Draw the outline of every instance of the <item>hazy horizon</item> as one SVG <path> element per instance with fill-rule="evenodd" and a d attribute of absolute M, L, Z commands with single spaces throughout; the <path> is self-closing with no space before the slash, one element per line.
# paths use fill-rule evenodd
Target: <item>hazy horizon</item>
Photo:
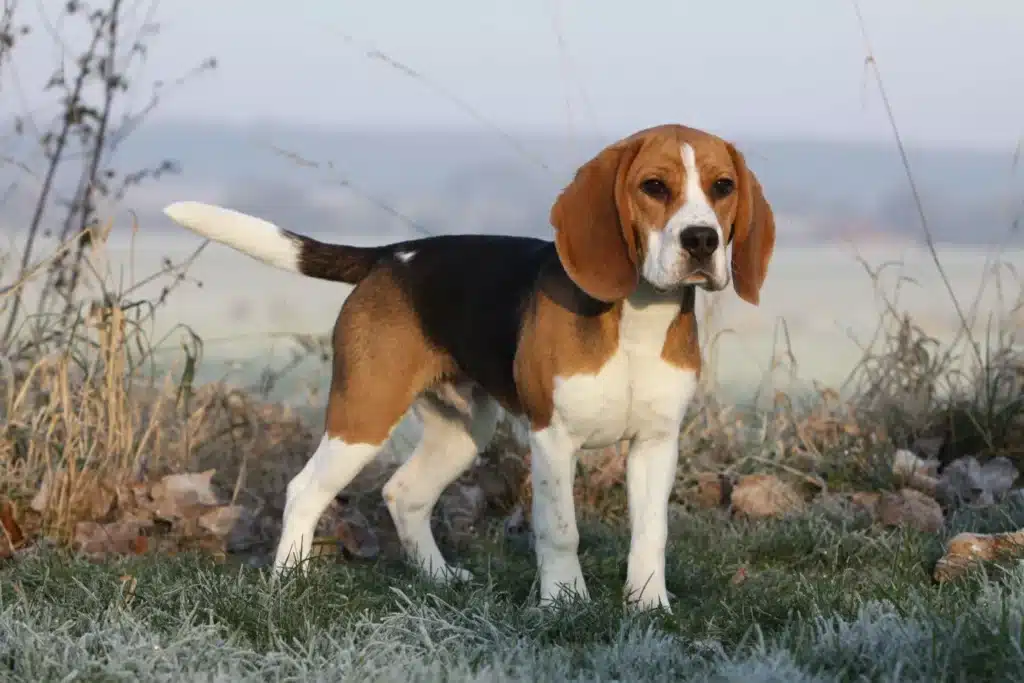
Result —
<path fill-rule="evenodd" d="M 631 4 L 555 0 L 499 5 L 454 0 L 426 5 L 407 0 L 357 5 L 298 1 L 286 6 L 227 0 L 217 3 L 181 0 L 135 5 L 124 17 L 131 30 L 159 23 L 118 115 L 145 107 L 155 80 L 172 84 L 209 56 L 218 59 L 218 69 L 161 90 L 159 105 L 107 161 L 121 175 L 173 161 L 179 171 L 133 187 L 121 201 L 100 206 L 99 217 L 115 225 L 110 249 L 125 269 L 132 226 L 140 276 L 166 256 L 181 259 L 200 243 L 159 212 L 170 201 L 193 199 L 224 204 L 332 242 L 381 243 L 428 234 L 480 232 L 550 237 L 549 205 L 579 165 L 608 143 L 647 126 L 671 121 L 702 128 L 736 142 L 764 187 L 778 222 L 778 249 L 761 308 L 727 304 L 720 324 L 745 331 L 733 337 L 729 371 L 752 380 L 783 319 L 790 325 L 810 375 L 835 379 L 835 362 L 851 360 L 846 328 L 865 329 L 878 316 L 877 300 L 856 253 L 870 253 L 873 265 L 905 257 L 915 262 L 908 272 L 923 283 L 905 301 L 924 326 L 944 335 L 955 328 L 954 312 L 928 253 L 914 197 L 874 78 L 856 11 L 861 10 L 933 237 L 958 292 L 970 302 L 996 251 L 1017 269 L 1024 269 L 1024 241 L 1017 226 L 1024 210 L 1024 184 L 1017 160 L 1024 128 L 1024 70 L 1009 67 L 1024 61 L 1024 5 L 991 0 L 963 3 L 946 0 L 772 3 L 740 0 L 728 6 L 655 0 Z M 86 37 L 54 21 L 61 3 L 45 1 L 25 6 L 35 30 L 20 41 L 0 73 L 4 101 L 0 120 L 0 236 L 13 251 L 22 244 L 47 163 L 34 136 L 57 117 L 60 92 L 42 89 L 58 65 L 69 65 Z M 277 272 L 211 244 L 195 266 L 207 285 L 174 299 L 163 324 L 193 324 L 213 336 L 270 334 L 327 331 L 344 291 Z M 72 162 L 62 171 L 42 229 L 58 233 L 69 192 L 81 170 Z M 227 341 L 225 357 L 259 354 L 262 347 Z M 35 253 L 41 258 L 54 244 L 45 237 Z M 998 308 L 990 296 L 982 301 L 982 315 Z M 16 120 L 30 133 L 14 134 Z M 4 269 L 0 286 L 15 276 Z"/>

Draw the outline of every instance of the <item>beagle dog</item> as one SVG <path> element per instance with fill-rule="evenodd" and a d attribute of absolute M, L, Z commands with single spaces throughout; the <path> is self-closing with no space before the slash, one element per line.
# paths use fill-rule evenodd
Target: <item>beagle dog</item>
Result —
<path fill-rule="evenodd" d="M 550 209 L 555 241 L 513 236 L 443 235 L 371 248 L 326 244 L 230 209 L 189 201 L 170 204 L 164 212 L 179 225 L 280 268 L 317 278 L 357 285 L 342 306 L 333 330 L 333 365 L 323 438 L 303 469 L 290 481 L 275 564 L 277 573 L 308 557 L 316 523 L 330 501 L 375 457 L 411 406 L 423 422 L 423 439 L 382 490 L 407 556 L 427 575 L 442 582 L 471 579 L 469 572 L 447 564 L 429 526 L 431 511 L 443 489 L 464 472 L 492 437 L 501 409 L 529 423 L 535 540 L 542 605 L 550 604 L 563 590 L 588 598 L 579 558 L 573 487 L 576 452 L 630 440 L 627 470 L 631 534 L 625 599 L 641 608 L 668 607 L 665 574 L 668 504 L 676 467 L 681 424 L 697 385 L 701 362 L 694 308 L 696 287 L 719 292 L 729 284 L 726 249 L 731 242 L 731 278 L 738 296 L 756 306 L 775 242 L 774 217 L 758 181 L 732 143 L 681 124 L 643 130 L 612 144 L 580 168 Z"/>

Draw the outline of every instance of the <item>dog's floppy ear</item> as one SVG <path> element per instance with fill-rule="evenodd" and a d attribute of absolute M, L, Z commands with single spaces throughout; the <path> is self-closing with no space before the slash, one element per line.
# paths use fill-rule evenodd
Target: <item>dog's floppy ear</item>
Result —
<path fill-rule="evenodd" d="M 733 244 L 731 262 L 734 287 L 738 295 L 747 302 L 755 305 L 759 304 L 759 294 L 767 273 L 775 242 L 775 224 L 772 210 L 765 198 L 760 183 L 748 167 L 743 156 L 731 143 L 726 143 L 738 174 L 737 185 L 738 205 L 733 228 Z"/>
<path fill-rule="evenodd" d="M 627 171 L 641 149 L 642 138 L 611 145 L 580 168 L 571 183 L 560 193 L 551 210 L 550 221 L 555 230 L 555 242 L 557 253 L 566 272 L 576 285 L 593 298 L 606 302 L 622 300 L 631 294 L 638 284 L 638 261 L 636 235 L 632 224 L 626 180 Z"/>

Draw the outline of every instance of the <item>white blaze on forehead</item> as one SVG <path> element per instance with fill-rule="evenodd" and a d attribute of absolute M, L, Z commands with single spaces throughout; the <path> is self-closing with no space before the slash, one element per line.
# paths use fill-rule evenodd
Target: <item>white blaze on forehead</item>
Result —
<path fill-rule="evenodd" d="M 685 186 L 684 203 L 678 214 L 684 227 L 691 225 L 705 225 L 709 227 L 717 227 L 717 218 L 704 192 L 702 185 L 700 171 L 697 165 L 694 148 L 688 143 L 682 143 L 681 148 L 681 154 L 685 177 Z"/>

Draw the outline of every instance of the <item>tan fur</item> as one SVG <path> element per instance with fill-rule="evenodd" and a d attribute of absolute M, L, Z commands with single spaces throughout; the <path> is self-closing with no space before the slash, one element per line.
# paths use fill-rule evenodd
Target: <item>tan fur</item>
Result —
<path fill-rule="evenodd" d="M 550 219 L 555 231 L 555 242 L 559 257 L 568 274 L 579 287 L 596 299 L 607 302 L 621 300 L 630 294 L 637 285 L 638 252 L 637 238 L 628 209 L 627 173 L 640 150 L 644 139 L 634 139 L 611 145 L 578 170 L 573 180 L 561 193 L 551 209 Z"/>
<path fill-rule="evenodd" d="M 694 288 L 687 288 L 684 297 L 680 313 L 669 327 L 661 355 L 662 359 L 682 369 L 690 369 L 695 371 L 699 376 L 702 364 L 695 311 L 695 292 Z"/>
<path fill-rule="evenodd" d="M 706 192 L 717 177 L 734 178 L 737 190 L 713 206 L 727 235 L 734 232 L 732 264 L 735 290 L 744 300 L 757 305 L 774 244 L 774 218 L 755 175 L 749 171 L 741 154 L 729 143 L 699 130 L 671 124 L 642 131 L 611 145 L 582 166 L 554 203 L 551 214 L 557 252 L 570 278 L 590 296 L 610 304 L 603 314 L 587 317 L 573 313 L 541 291 L 525 316 L 514 366 L 517 396 L 494 396 L 508 412 L 527 414 L 534 430 L 546 427 L 551 419 L 555 378 L 597 372 L 616 350 L 623 300 L 634 291 L 639 280 L 639 269 L 651 231 L 660 230 L 685 200 L 686 180 L 679 149 L 683 142 L 692 145 Z M 350 297 L 339 316 L 334 333 L 335 361 L 327 411 L 327 433 L 350 443 L 381 443 L 418 395 L 435 390 L 441 401 L 465 403 L 450 385 L 460 380 L 452 359 L 426 342 L 411 306 L 385 268 L 372 272 Z M 699 370 L 701 364 L 692 288 L 687 288 L 681 312 L 666 335 L 661 357 L 678 367 Z M 674 190 L 670 201 L 658 202 L 637 189 L 642 181 L 655 175 Z"/>
<path fill-rule="evenodd" d="M 614 352 L 618 342 L 621 303 L 611 307 L 603 314 L 591 317 L 579 316 L 557 304 L 543 293 L 539 293 L 533 312 L 527 312 L 514 365 L 515 380 L 523 410 L 529 418 L 534 431 L 549 425 L 552 415 L 555 377 L 597 372 Z"/>
<path fill-rule="evenodd" d="M 442 382 L 453 370 L 450 358 L 430 347 L 423 335 L 411 307 L 386 269 L 373 271 L 351 294 L 340 312 L 333 333 L 334 355 L 332 377 L 326 412 L 326 433 L 349 443 L 382 443 L 418 395 Z"/>
<path fill-rule="evenodd" d="M 760 184 L 755 175 L 749 171 L 743 156 L 733 145 L 727 143 L 729 152 L 739 175 L 737 182 L 738 205 L 735 216 L 732 264 L 734 287 L 738 295 L 748 302 L 755 305 L 759 304 L 759 293 L 766 276 L 775 241 L 775 225 L 773 212 L 765 198 Z"/>

